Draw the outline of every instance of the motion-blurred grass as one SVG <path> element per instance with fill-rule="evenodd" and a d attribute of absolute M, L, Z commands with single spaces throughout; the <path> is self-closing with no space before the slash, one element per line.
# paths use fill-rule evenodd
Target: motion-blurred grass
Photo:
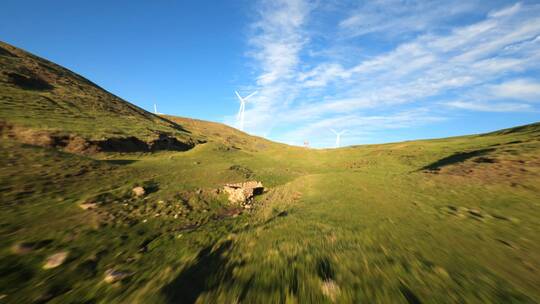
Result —
<path fill-rule="evenodd" d="M 184 152 L 70 154 L 53 148 L 27 145 L 5 135 L 0 141 L 0 302 L 12 303 L 442 303 L 540 303 L 540 187 L 540 123 L 487 134 L 444 139 L 321 150 L 306 149 L 274 143 L 216 123 L 169 116 L 159 117 L 125 103 L 75 74 L 15 48 L 2 44 L 14 56 L 0 52 L 4 70 L 0 78 L 1 120 L 5 123 L 35 130 L 49 130 L 96 139 L 131 136 L 149 138 L 160 132 L 201 143 Z M 251 210 L 243 210 L 229 204 L 225 195 L 217 190 L 227 183 L 258 179 L 268 190 L 256 199 Z M 10 72 L 37 75 L 55 86 L 52 90 L 32 90 L 14 86 L 5 75 Z M 46 257 L 61 251 L 69 252 L 66 261 L 57 268 L 42 269 Z M 126 279 L 112 284 L 103 281 L 109 268 L 128 274 Z M 139 185 L 148 191 L 138 198 L 130 192 Z M 96 203 L 95 209 L 82 210 L 80 203 Z"/>

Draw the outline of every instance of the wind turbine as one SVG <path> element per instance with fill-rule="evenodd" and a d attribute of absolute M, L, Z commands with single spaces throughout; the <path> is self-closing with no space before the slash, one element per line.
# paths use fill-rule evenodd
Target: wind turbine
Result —
<path fill-rule="evenodd" d="M 156 115 L 160 114 L 162 114 L 157 111 L 157 106 L 158 105 L 154 104 L 154 112 Z"/>
<path fill-rule="evenodd" d="M 240 102 L 240 106 L 237 119 L 239 120 L 239 129 L 243 131 L 244 125 L 244 121 L 245 105 L 248 99 L 257 93 L 257 91 L 254 92 L 245 97 L 241 97 L 241 96 L 236 90 L 235 92 Z"/>
<path fill-rule="evenodd" d="M 347 132 L 347 130 L 343 130 L 339 132 L 334 131 L 336 130 L 330 129 L 336 136 L 336 148 L 339 148 L 340 146 L 340 139 L 341 135 Z"/>

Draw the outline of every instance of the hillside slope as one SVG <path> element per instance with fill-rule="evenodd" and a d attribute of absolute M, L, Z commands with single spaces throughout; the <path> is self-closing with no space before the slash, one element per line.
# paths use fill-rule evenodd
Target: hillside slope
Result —
<path fill-rule="evenodd" d="M 143 111 L 78 78 L 75 74 L 3 44 L 0 58 L 11 65 L 3 67 L 1 95 L 10 114 L 1 113 L 5 132 L 0 139 L 0 303 L 540 303 L 540 123 L 477 135 L 321 150 L 292 147 L 255 137 L 217 123 L 170 116 L 159 117 Z M 161 133 L 187 143 L 198 143 L 185 150 L 165 149 L 156 153 L 130 153 L 126 150 L 103 153 L 71 153 L 67 146 L 31 144 L 23 134 L 68 134 L 95 141 L 132 137 L 148 140 Z M 226 183 L 259 180 L 267 189 L 247 208 L 229 202 L 222 189 Z M 65 115 L 55 115 L 59 107 L 41 100 L 46 97 L 61 105 Z M 96 128 L 97 112 L 107 117 L 101 130 Z M 17 76 L 6 77 L 13 71 L 25 76 L 22 86 Z M 132 190 L 142 186 L 146 193 L 137 196 Z M 26 83 L 34 74 L 51 86 L 35 80 Z M 35 63 L 50 67 L 28 67 Z M 74 104 L 86 115 L 78 115 Z M 79 102 L 69 104 L 72 97 Z"/>
<path fill-rule="evenodd" d="M 36 144 L 68 146 L 71 150 L 90 149 L 84 146 L 97 146 L 103 150 L 137 150 L 170 148 L 184 150 L 194 145 L 198 141 L 179 125 L 141 109 L 104 90 L 88 80 L 60 66 L 0 41 L 0 99 L 2 106 L 0 113 L 0 130 L 4 133 Z M 107 140 L 116 139 L 99 145 L 99 141 Z M 76 137 L 77 141 L 72 140 Z"/>

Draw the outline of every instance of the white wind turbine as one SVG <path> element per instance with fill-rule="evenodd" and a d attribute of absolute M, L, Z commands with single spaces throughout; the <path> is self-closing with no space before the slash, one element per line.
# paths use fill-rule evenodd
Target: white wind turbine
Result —
<path fill-rule="evenodd" d="M 157 114 L 162 114 L 157 111 L 157 106 L 158 105 L 154 104 L 154 114 L 159 115 Z"/>
<path fill-rule="evenodd" d="M 340 141 L 341 135 L 347 132 L 347 130 L 343 130 L 339 132 L 334 131 L 336 130 L 330 129 L 336 136 L 336 148 L 339 148 L 340 146 Z"/>
<path fill-rule="evenodd" d="M 239 129 L 243 131 L 244 125 L 244 121 L 245 105 L 248 99 L 257 93 L 257 91 L 254 92 L 245 97 L 241 97 L 241 96 L 236 90 L 235 92 L 240 102 L 240 106 L 237 119 L 238 119 L 239 123 Z"/>

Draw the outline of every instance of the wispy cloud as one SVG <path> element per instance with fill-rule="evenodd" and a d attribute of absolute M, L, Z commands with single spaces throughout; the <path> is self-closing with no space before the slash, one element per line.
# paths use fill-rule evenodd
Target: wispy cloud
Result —
<path fill-rule="evenodd" d="M 345 144 L 367 143 L 366 138 L 375 133 L 387 130 L 393 130 L 418 126 L 429 123 L 444 121 L 447 118 L 435 115 L 427 108 L 416 108 L 416 109 L 405 111 L 400 111 L 393 113 L 390 110 L 388 114 L 374 115 L 364 115 L 360 113 L 351 113 L 333 117 L 323 118 L 304 125 L 282 135 L 281 138 L 286 142 L 292 143 L 297 142 L 298 138 L 312 138 L 318 135 L 320 143 L 315 143 L 319 146 L 329 147 L 333 145 L 334 140 L 334 136 L 329 129 L 348 129 L 347 136 L 342 142 Z"/>
<path fill-rule="evenodd" d="M 509 112 L 534 110 L 539 97 L 540 43 L 540 5 L 518 3 L 496 9 L 483 6 L 476 2 L 465 4 L 456 1 L 447 6 L 437 2 L 413 1 L 405 5 L 397 5 L 394 0 L 372 2 L 352 10 L 352 14 L 343 11 L 343 17 L 322 34 L 312 30 L 311 14 L 324 15 L 323 8 L 307 1 L 291 1 L 261 2 L 257 8 L 261 19 L 253 24 L 250 55 L 254 60 L 258 75 L 254 80 L 261 93 L 256 97 L 246 113 L 248 131 L 283 141 L 301 143 L 303 139 L 327 133 L 328 127 L 359 128 L 363 130 L 356 135 L 396 126 L 407 127 L 437 122 L 450 116 L 455 109 L 474 111 Z M 327 45 L 329 49 L 338 47 L 351 49 L 371 40 L 351 38 L 378 32 L 391 34 L 413 32 L 405 41 L 396 38 L 393 46 L 361 52 L 352 52 L 345 62 L 342 56 L 326 56 L 322 60 L 314 50 L 321 48 L 316 39 L 322 36 L 350 37 L 332 40 L 336 45 Z M 469 13 L 474 15 L 473 21 L 459 22 L 448 18 Z M 324 146 L 330 139 L 319 139 L 315 145 Z"/>
<path fill-rule="evenodd" d="M 507 103 L 503 102 L 489 103 L 484 102 L 464 101 L 453 101 L 445 103 L 447 105 L 456 108 L 476 111 L 495 112 L 517 112 L 528 111 L 532 109 L 532 106 L 528 104 L 518 103 Z"/>
<path fill-rule="evenodd" d="M 246 112 L 246 128 L 251 131 L 266 136 L 276 121 L 275 114 L 282 111 L 283 106 L 294 99 L 298 90 L 293 84 L 297 76 L 301 50 L 310 39 L 303 32 L 303 27 L 311 9 L 311 5 L 303 0 L 279 0 L 275 1 L 265 0 L 258 3 L 257 10 L 257 21 L 252 24 L 251 29 L 252 34 L 248 42 L 251 48 L 248 55 L 255 60 L 257 72 L 256 83 L 259 92 L 251 101 L 252 106 Z M 230 117 L 228 122 L 232 122 Z"/>
<path fill-rule="evenodd" d="M 427 30 L 431 31 L 450 27 L 447 23 L 457 16 L 465 13 L 469 13 L 474 9 L 478 9 L 478 1 L 434 1 L 424 0 L 418 1 L 384 0 L 377 0 L 375 1 L 366 1 L 362 3 L 346 18 L 339 23 L 342 33 L 348 37 L 352 37 L 370 34 L 378 34 L 390 38 L 410 32 L 419 32 Z"/>
<path fill-rule="evenodd" d="M 535 102 L 540 102 L 540 82 L 532 79 L 517 79 L 508 81 L 495 85 L 489 85 L 488 90 L 492 96 L 497 98 L 508 99 L 521 100 Z"/>

